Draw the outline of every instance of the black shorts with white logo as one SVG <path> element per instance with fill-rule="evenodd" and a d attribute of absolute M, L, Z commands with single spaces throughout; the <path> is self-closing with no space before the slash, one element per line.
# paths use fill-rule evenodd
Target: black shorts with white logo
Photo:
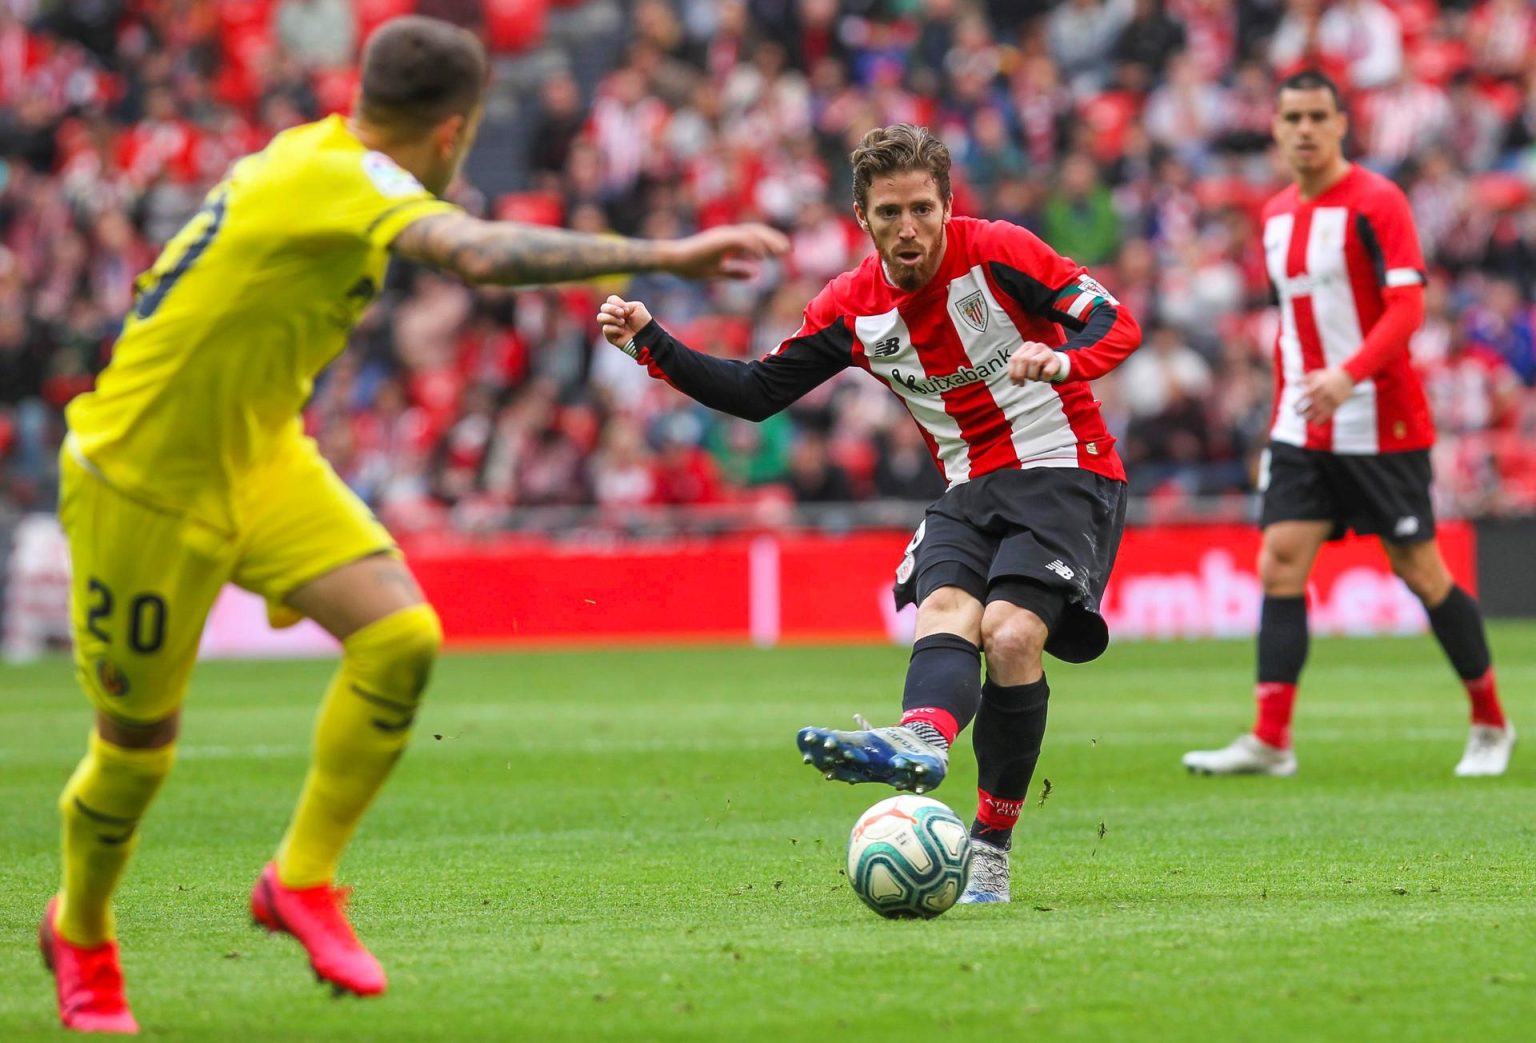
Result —
<path fill-rule="evenodd" d="M 1305 449 L 1284 443 L 1270 442 L 1261 468 L 1260 487 L 1263 493 L 1260 527 L 1284 521 L 1326 521 L 1334 523 L 1329 539 L 1340 539 L 1349 531 L 1364 535 L 1376 535 L 1389 543 L 1409 544 L 1434 538 L 1435 524 L 1430 491 L 1432 475 L 1429 453 L 1425 450 L 1365 455 L 1352 455 Z"/>
<path fill-rule="evenodd" d="M 919 603 L 940 586 L 958 586 L 981 601 L 1010 600 L 1007 581 L 1023 578 L 1060 592 L 1067 602 L 1058 624 L 1049 635 L 1044 649 L 1067 662 L 1085 662 L 1099 657 L 1108 645 L 1108 627 L 1099 612 L 1100 601 L 1118 550 L 1124 526 L 1127 500 L 1124 483 L 1079 468 L 1033 468 L 995 472 L 951 488 L 929 507 L 897 571 L 896 607 Z"/>

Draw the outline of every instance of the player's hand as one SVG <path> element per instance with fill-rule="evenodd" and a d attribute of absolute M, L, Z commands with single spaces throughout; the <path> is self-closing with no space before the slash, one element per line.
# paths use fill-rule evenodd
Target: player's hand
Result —
<path fill-rule="evenodd" d="M 1014 384 L 1020 385 L 1030 381 L 1048 381 L 1058 372 L 1061 364 L 1054 349 L 1044 343 L 1030 341 L 1022 344 L 1011 356 L 1009 362 L 1009 377 Z"/>
<path fill-rule="evenodd" d="M 614 346 L 623 348 L 647 325 L 652 321 L 652 317 L 645 305 L 638 301 L 625 301 L 617 295 L 610 295 L 600 307 L 596 319 L 605 338 Z"/>
<path fill-rule="evenodd" d="M 756 274 L 758 261 L 766 257 L 782 255 L 788 250 L 788 239 L 774 228 L 760 224 L 744 224 L 714 228 L 668 244 L 665 269 L 683 277 L 696 279 L 717 278 L 746 279 Z"/>
<path fill-rule="evenodd" d="M 1308 372 L 1304 375 L 1303 394 L 1297 405 L 1297 410 L 1309 423 L 1318 424 L 1326 423 L 1337 409 L 1351 396 L 1354 386 L 1353 378 L 1341 367 L 1335 366 Z"/>

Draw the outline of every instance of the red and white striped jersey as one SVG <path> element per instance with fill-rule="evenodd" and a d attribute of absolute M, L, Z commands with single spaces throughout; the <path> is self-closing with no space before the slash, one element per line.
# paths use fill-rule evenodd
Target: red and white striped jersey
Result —
<path fill-rule="evenodd" d="M 889 283 L 877 254 L 830 282 L 807 307 L 802 328 L 759 361 L 729 362 L 686 349 L 655 323 L 640 332 L 633 349 L 640 362 L 703 404 L 754 420 L 772 414 L 844 368 L 858 366 L 886 384 L 903 402 L 922 431 L 932 455 L 951 487 L 994 471 L 1038 467 L 1077 467 L 1124 481 L 1125 473 L 1087 381 L 1109 372 L 1140 344 L 1140 331 L 1134 319 L 1085 269 L 1060 256 L 1027 230 L 1007 223 L 955 218 L 949 223 L 944 257 L 934 278 L 911 294 Z M 1024 341 L 1040 341 L 1064 351 L 1071 365 L 1062 382 L 1013 384 L 1008 377 L 1008 359 Z"/>
<path fill-rule="evenodd" d="M 1311 201 L 1302 198 L 1298 186 L 1291 185 L 1268 202 L 1263 213 L 1263 241 L 1268 272 L 1278 299 L 1281 319 L 1275 350 L 1275 395 L 1270 436 L 1274 441 L 1342 454 L 1371 454 L 1426 449 L 1434 443 L 1434 429 L 1421 383 L 1413 370 L 1406 342 L 1375 373 L 1350 372 L 1357 380 L 1353 393 L 1325 424 L 1309 424 L 1298 410 L 1307 371 L 1349 364 L 1386 308 L 1385 291 L 1425 283 L 1423 259 L 1406 197 L 1393 182 L 1356 164 L 1342 179 Z"/>

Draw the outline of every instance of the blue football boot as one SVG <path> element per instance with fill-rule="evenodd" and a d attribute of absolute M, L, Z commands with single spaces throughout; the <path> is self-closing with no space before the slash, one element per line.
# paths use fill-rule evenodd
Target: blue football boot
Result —
<path fill-rule="evenodd" d="M 924 793 L 939 786 L 947 775 L 947 752 L 922 740 L 909 729 L 902 726 L 872 728 L 862 716 L 854 715 L 858 730 L 844 731 L 813 727 L 804 728 L 798 733 L 797 742 L 805 763 L 812 764 L 828 779 L 856 783 L 868 782 L 885 783 L 896 789 Z"/>

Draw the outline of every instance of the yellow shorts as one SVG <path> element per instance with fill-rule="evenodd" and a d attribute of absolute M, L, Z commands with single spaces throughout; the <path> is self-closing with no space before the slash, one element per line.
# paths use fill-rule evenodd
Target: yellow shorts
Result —
<path fill-rule="evenodd" d="M 225 582 L 232 582 L 267 599 L 274 624 L 295 622 L 300 617 L 282 603 L 291 592 L 343 565 L 377 553 L 397 553 L 392 537 L 321 457 L 310 439 L 292 441 L 279 456 L 242 481 L 236 507 L 238 530 L 234 535 L 151 505 L 109 484 L 67 443 L 61 455 L 60 519 L 69 543 L 72 567 L 71 612 L 77 670 L 82 686 L 99 711 L 127 723 L 154 723 L 180 709 L 208 613 Z"/>

